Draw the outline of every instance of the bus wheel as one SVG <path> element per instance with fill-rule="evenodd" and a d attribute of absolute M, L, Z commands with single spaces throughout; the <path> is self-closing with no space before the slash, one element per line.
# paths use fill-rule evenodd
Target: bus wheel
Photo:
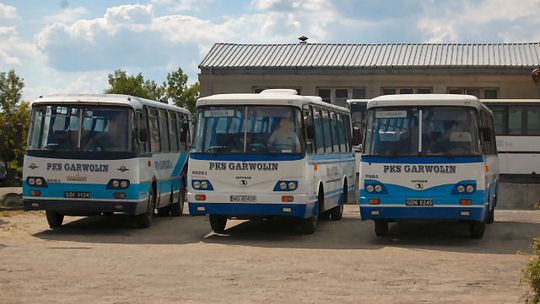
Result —
<path fill-rule="evenodd" d="M 171 215 L 174 216 L 181 216 L 183 215 L 183 211 L 185 200 L 185 188 L 181 190 L 180 189 L 179 198 L 179 202 L 175 203 L 171 205 Z"/>
<path fill-rule="evenodd" d="M 46 216 L 49 226 L 53 229 L 57 228 L 61 226 L 64 218 L 64 215 L 56 212 L 47 210 L 46 212 Z"/>
<path fill-rule="evenodd" d="M 470 236 L 471 238 L 480 239 L 483 237 L 485 230 L 485 223 L 481 222 L 470 222 L 469 225 Z"/>
<path fill-rule="evenodd" d="M 166 217 L 167 216 L 171 213 L 172 205 L 167 205 L 167 206 L 159 208 L 157 208 L 157 210 L 158 216 L 162 217 Z"/>
<path fill-rule="evenodd" d="M 345 184 L 342 194 L 342 203 L 330 210 L 330 216 L 333 221 L 337 221 L 342 219 L 343 215 L 344 206 L 347 202 L 348 196 L 347 190 L 347 186 Z"/>
<path fill-rule="evenodd" d="M 493 206 L 492 209 L 488 211 L 487 218 L 486 217 L 486 222 L 487 224 L 491 224 L 494 223 L 494 213 L 495 209 Z"/>
<path fill-rule="evenodd" d="M 310 217 L 309 218 L 301 219 L 299 227 L 301 229 L 299 229 L 302 234 L 312 234 L 316 231 L 315 230 L 318 223 L 318 220 L 321 216 L 320 207 L 319 203 L 315 205 L 316 210 L 314 210 L 314 214 Z"/>
<path fill-rule="evenodd" d="M 375 226 L 375 233 L 378 237 L 382 237 L 387 235 L 388 233 L 388 222 L 383 220 L 374 220 Z"/>
<path fill-rule="evenodd" d="M 153 192 L 151 192 L 147 195 L 149 196 L 148 198 L 147 209 L 145 213 L 141 214 L 136 217 L 136 223 L 138 228 L 148 228 L 151 224 L 153 218 L 154 210 L 154 197 Z"/>
<path fill-rule="evenodd" d="M 223 216 L 217 215 L 210 215 L 209 217 L 210 225 L 212 229 L 215 233 L 224 233 L 227 221 L 227 218 Z"/>

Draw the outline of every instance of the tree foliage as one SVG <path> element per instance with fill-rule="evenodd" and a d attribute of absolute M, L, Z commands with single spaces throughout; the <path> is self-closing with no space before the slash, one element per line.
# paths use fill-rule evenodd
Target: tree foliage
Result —
<path fill-rule="evenodd" d="M 22 165 L 22 161 L 25 150 L 27 132 L 30 121 L 30 109 L 29 104 L 21 101 L 22 95 L 22 91 L 24 87 L 24 80 L 17 75 L 13 69 L 8 72 L 0 72 L 0 159 L 5 163 L 17 160 L 19 166 Z"/>
<path fill-rule="evenodd" d="M 193 112 L 195 108 L 195 102 L 199 95 L 199 83 L 197 82 L 192 85 L 188 85 L 188 76 L 184 74 L 182 69 L 180 68 L 172 72 L 168 73 L 166 80 L 162 85 L 158 85 L 154 80 L 145 80 L 142 74 L 132 75 L 127 75 L 127 71 L 118 70 L 113 73 L 108 75 L 108 80 L 110 87 L 104 92 L 110 94 L 125 94 L 160 101 L 166 103 L 169 101 L 178 106 L 186 108 Z"/>
<path fill-rule="evenodd" d="M 534 252 L 530 255 L 530 259 L 527 265 L 522 271 L 522 275 L 521 282 L 527 284 L 530 289 L 529 293 L 525 297 L 524 302 L 528 304 L 536 304 L 540 303 L 540 238 L 534 238 L 531 247 Z"/>

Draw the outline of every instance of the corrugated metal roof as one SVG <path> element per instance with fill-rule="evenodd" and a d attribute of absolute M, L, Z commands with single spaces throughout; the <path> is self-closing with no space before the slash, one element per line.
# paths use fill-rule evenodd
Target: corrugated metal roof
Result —
<path fill-rule="evenodd" d="M 474 44 L 334 44 L 313 43 L 283 44 L 248 44 L 216 43 L 211 49 L 198 67 L 202 68 L 253 68 L 330 67 L 370 68 L 383 67 L 527 67 L 537 67 L 540 63 L 540 42 L 528 43 Z"/>

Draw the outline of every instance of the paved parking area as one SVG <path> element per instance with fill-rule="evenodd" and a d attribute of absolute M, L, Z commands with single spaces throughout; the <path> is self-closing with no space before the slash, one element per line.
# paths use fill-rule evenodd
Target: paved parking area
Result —
<path fill-rule="evenodd" d="M 420 223 L 393 224 L 390 229 L 391 236 L 381 239 L 374 236 L 372 223 L 358 220 L 358 206 L 346 206 L 344 219 L 338 222 L 322 222 L 314 235 L 300 235 L 295 232 L 294 223 L 286 221 L 230 221 L 225 235 L 212 234 L 206 217 L 157 218 L 150 229 L 140 230 L 133 228 L 133 221 L 128 216 L 66 217 L 67 224 L 59 230 L 49 230 L 42 212 L 0 216 L 0 303 L 255 303 L 457 303 L 516 303 L 523 293 L 523 287 L 518 285 L 520 270 L 527 263 L 527 257 L 517 253 L 527 249 L 533 237 L 540 235 L 540 211 L 497 211 L 495 224 L 488 226 L 484 240 L 469 239 L 467 226 L 462 224 Z"/>

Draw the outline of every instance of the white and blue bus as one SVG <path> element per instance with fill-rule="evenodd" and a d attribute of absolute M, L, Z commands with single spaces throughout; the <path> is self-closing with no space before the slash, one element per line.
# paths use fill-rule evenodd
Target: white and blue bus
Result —
<path fill-rule="evenodd" d="M 305 233 L 314 233 L 318 219 L 340 220 L 343 213 L 343 205 L 353 196 L 355 181 L 354 157 L 351 145 L 351 130 L 350 113 L 348 109 L 322 102 L 320 97 L 298 96 L 295 90 L 274 89 L 255 94 L 225 94 L 200 98 L 197 102 L 197 123 L 192 150 L 190 154 L 188 196 L 190 215 L 210 215 L 210 223 L 213 230 L 219 233 L 224 231 L 228 219 L 233 218 L 247 219 L 284 217 L 301 219 L 300 230 Z"/>
<path fill-rule="evenodd" d="M 185 199 L 186 166 L 191 116 L 189 110 L 158 102 L 125 95 L 66 95 L 39 98 L 32 103 L 32 114 L 23 171 L 23 197 L 25 210 L 44 210 L 51 229 L 61 226 L 64 215 L 92 215 L 122 213 L 135 216 L 138 227 L 144 228 L 150 225 L 156 207 L 160 215 L 181 216 Z"/>
<path fill-rule="evenodd" d="M 455 220 L 469 222 L 471 238 L 483 238 L 485 223 L 493 223 L 497 197 L 498 163 L 492 112 L 474 96 L 437 94 L 421 94 L 419 95 L 390 95 L 371 99 L 367 105 L 365 137 L 360 165 L 360 211 L 362 220 L 375 220 L 375 234 L 382 236 L 388 234 L 388 222 L 411 220 Z"/>

